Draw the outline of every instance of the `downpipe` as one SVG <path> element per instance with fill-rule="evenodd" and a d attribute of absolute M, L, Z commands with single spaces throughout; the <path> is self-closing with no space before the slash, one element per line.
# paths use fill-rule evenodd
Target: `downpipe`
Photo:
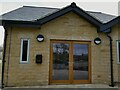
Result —
<path fill-rule="evenodd" d="M 106 34 L 106 35 L 109 39 L 110 45 L 110 66 L 111 78 L 111 84 L 108 86 L 114 87 L 114 85 L 115 87 L 114 82 L 113 69 L 113 56 L 112 43 L 112 37 L 110 35 Z"/>
<path fill-rule="evenodd" d="M 3 29 L 5 29 L 4 36 L 5 34 L 4 39 L 4 49 L 3 54 L 2 67 L 2 77 L 1 84 L 2 86 L 1 87 L 3 90 L 4 86 L 4 73 L 5 61 L 6 48 L 7 34 L 8 36 L 6 28 Z"/>

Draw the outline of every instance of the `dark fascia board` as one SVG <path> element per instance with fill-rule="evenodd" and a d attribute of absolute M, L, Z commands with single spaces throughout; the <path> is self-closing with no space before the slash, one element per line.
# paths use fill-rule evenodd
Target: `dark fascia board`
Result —
<path fill-rule="evenodd" d="M 94 25 L 98 28 L 100 28 L 102 25 L 102 23 L 87 13 L 83 10 L 76 6 L 77 5 L 73 2 L 74 3 L 70 3 L 72 4 L 64 8 L 49 15 L 41 19 L 40 19 L 33 21 L 17 21 L 7 20 L 3 20 L 2 23 L 3 27 L 5 25 L 9 25 L 13 26 L 11 25 L 16 26 L 14 25 L 19 26 L 26 26 L 35 27 L 39 27 L 44 24 L 52 20 L 65 14 L 69 12 L 73 12 L 77 14 L 85 19 Z M 98 29 L 97 29 L 98 31 L 100 30 Z"/>
<path fill-rule="evenodd" d="M 65 8 L 60 10 L 56 12 L 45 17 L 41 19 L 39 19 L 35 22 L 42 24 L 41 25 L 46 23 L 52 20 L 65 14 L 73 10 L 72 9 L 71 7 L 67 7 Z"/>
<path fill-rule="evenodd" d="M 76 6 L 77 5 L 73 2 L 72 4 L 71 2 L 71 5 L 64 8 L 56 12 L 45 17 L 41 19 L 39 19 L 38 18 L 37 23 L 41 23 L 41 25 L 50 21 L 65 14 L 69 12 L 73 12 L 79 15 L 80 16 L 81 16 L 88 21 L 98 27 L 99 27 L 103 24 L 102 23 L 93 17 L 88 14 L 83 10 Z"/>
<path fill-rule="evenodd" d="M 106 30 L 119 23 L 120 23 L 120 16 L 119 16 L 114 19 L 104 24 L 100 27 L 100 29 L 102 32 Z M 112 30 L 112 29 L 111 28 L 111 30 Z"/>
<path fill-rule="evenodd" d="M 73 12 L 74 12 L 88 21 L 96 26 L 100 26 L 99 27 L 104 23 L 102 23 L 93 17 L 88 14 L 83 10 L 78 7 L 74 7 L 76 8 L 73 8 Z"/>
<path fill-rule="evenodd" d="M 7 20 L 4 20 L 0 21 L 1 22 L 0 25 L 5 26 L 21 26 L 24 27 L 22 26 L 29 27 L 40 27 L 40 24 L 39 24 L 35 22 L 25 21 L 21 21 Z"/>

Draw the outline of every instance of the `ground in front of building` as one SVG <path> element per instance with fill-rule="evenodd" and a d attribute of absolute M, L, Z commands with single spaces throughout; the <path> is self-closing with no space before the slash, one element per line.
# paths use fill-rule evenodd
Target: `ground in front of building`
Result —
<path fill-rule="evenodd" d="M 2 90 L 59 90 L 57 89 L 62 90 L 77 90 L 75 89 L 80 90 L 97 90 L 95 89 L 99 90 L 120 90 L 120 89 L 118 89 L 118 86 L 112 87 L 108 86 L 110 85 L 96 84 L 82 84 L 84 85 L 80 84 L 82 85 L 54 85 L 40 86 L 34 86 L 20 87 L 7 87 Z"/>

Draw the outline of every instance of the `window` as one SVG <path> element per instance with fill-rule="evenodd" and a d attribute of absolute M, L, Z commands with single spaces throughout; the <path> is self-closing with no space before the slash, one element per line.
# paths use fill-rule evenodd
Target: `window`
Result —
<path fill-rule="evenodd" d="M 20 55 L 21 53 L 20 58 L 20 63 L 28 63 L 29 51 L 29 39 L 21 39 L 21 51 Z"/>
<path fill-rule="evenodd" d="M 117 41 L 117 54 L 118 60 L 118 64 L 120 64 L 120 41 Z"/>

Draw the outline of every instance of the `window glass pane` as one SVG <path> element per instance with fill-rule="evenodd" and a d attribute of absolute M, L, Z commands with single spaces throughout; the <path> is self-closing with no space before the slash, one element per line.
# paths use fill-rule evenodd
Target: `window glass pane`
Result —
<path fill-rule="evenodd" d="M 69 44 L 61 43 L 54 43 L 53 46 L 53 64 L 52 68 L 53 66 L 52 75 L 52 80 L 68 80 L 69 78 Z"/>
<path fill-rule="evenodd" d="M 88 45 L 86 44 L 74 44 L 73 53 L 73 76 L 74 80 L 88 80 Z"/>
<path fill-rule="evenodd" d="M 27 54 L 28 44 L 28 40 L 23 40 L 23 44 L 22 51 L 22 61 L 27 61 Z"/>

